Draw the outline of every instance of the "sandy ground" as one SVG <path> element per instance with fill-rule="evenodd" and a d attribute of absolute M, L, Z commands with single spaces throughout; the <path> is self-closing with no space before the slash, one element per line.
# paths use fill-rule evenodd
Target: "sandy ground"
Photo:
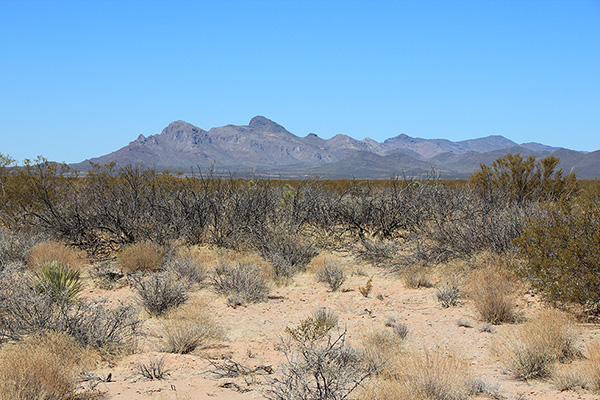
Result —
<path fill-rule="evenodd" d="M 347 328 L 349 343 L 358 343 L 365 331 L 372 328 L 383 328 L 386 318 L 393 316 L 410 327 L 406 345 L 419 349 L 436 347 L 453 351 L 466 359 L 473 375 L 490 384 L 498 385 L 500 394 L 506 399 L 595 399 L 599 396 L 571 392 L 559 392 L 548 382 L 541 381 L 521 382 L 514 379 L 503 369 L 500 359 L 493 354 L 492 345 L 511 325 L 494 326 L 494 332 L 483 332 L 479 329 L 483 324 L 477 318 L 469 302 L 465 300 L 458 307 L 442 308 L 435 295 L 436 288 L 407 289 L 399 278 L 385 273 L 382 269 L 369 266 L 360 266 L 366 275 L 350 275 L 342 287 L 343 291 L 331 292 L 325 284 L 316 282 L 314 274 L 308 272 L 295 276 L 289 286 L 275 287 L 267 302 L 235 308 L 227 307 L 225 299 L 207 289 L 201 289 L 192 295 L 203 298 L 209 313 L 226 331 L 226 338 L 212 347 L 186 355 L 160 353 L 161 339 L 156 333 L 156 320 L 148 319 L 145 323 L 146 336 L 140 341 L 137 351 L 133 354 L 102 365 L 94 374 L 101 376 L 112 374 L 112 381 L 99 383 L 96 389 L 108 399 L 263 399 L 284 358 L 278 347 L 286 326 L 295 326 L 316 308 L 327 307 L 339 314 L 339 326 Z M 256 374 L 238 378 L 217 377 L 213 363 L 221 363 L 228 358 L 247 367 L 271 366 L 275 371 L 271 375 L 263 370 Z M 139 362 L 163 356 L 169 373 L 166 379 L 151 381 L 143 379 L 135 370 Z M 130 288 L 106 291 L 88 287 L 87 296 L 107 296 L 112 300 L 134 298 Z M 520 300 L 520 308 L 527 315 L 533 315 L 540 304 L 528 294 Z M 592 339 L 600 339 L 600 326 L 583 326 L 582 346 Z M 368 298 L 363 297 L 358 290 L 373 275 L 373 289 Z M 472 327 L 461 327 L 455 322 L 459 319 L 469 321 Z"/>

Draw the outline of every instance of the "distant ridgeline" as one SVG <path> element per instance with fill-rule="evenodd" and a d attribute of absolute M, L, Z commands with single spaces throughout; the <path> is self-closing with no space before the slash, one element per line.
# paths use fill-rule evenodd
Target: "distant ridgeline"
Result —
<path fill-rule="evenodd" d="M 560 159 L 559 167 L 566 173 L 576 172 L 579 178 L 590 179 L 600 176 L 600 151 L 582 152 L 548 146 L 538 143 L 528 143 L 518 144 L 501 136 L 494 136 L 455 142 L 443 139 L 427 139 L 415 138 L 402 134 L 380 143 L 369 138 L 357 140 L 345 135 L 339 134 L 329 139 L 322 139 L 312 132 L 304 137 L 294 135 L 278 124 L 262 116 L 256 116 L 246 126 L 227 125 L 206 131 L 183 121 L 176 121 L 170 124 L 159 134 L 146 137 L 142 135 L 126 146 L 112 153 L 71 165 L 74 169 L 85 170 L 90 168 L 89 161 L 102 164 L 114 162 L 119 166 L 140 163 L 158 170 L 181 171 L 188 174 L 192 169 L 205 171 L 212 170 L 215 174 L 240 177 L 259 176 L 278 179 L 301 179 L 305 177 L 319 177 L 323 179 L 386 179 L 393 176 L 420 177 L 435 172 L 441 179 L 465 179 L 482 164 L 488 164 L 507 154 L 520 154 L 525 157 L 533 156 L 539 159 L 552 155 Z"/>

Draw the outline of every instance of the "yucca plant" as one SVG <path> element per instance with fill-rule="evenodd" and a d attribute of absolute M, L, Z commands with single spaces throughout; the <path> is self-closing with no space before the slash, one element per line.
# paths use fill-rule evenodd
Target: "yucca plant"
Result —
<path fill-rule="evenodd" d="M 37 289 L 40 293 L 44 293 L 48 295 L 54 300 L 58 302 L 64 301 L 68 303 L 73 302 L 78 295 L 83 289 L 80 271 L 71 268 L 59 262 L 53 261 L 43 265 L 41 270 L 36 273 Z"/>

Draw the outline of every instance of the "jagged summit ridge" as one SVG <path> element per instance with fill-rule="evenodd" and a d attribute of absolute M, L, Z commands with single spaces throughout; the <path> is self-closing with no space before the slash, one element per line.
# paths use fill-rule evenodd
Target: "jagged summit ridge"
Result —
<path fill-rule="evenodd" d="M 185 121 L 178 120 L 171 123 L 158 134 L 147 136 L 141 135 L 128 145 L 112 153 L 89 160 L 101 164 L 112 162 L 122 165 L 143 163 L 153 168 L 188 171 L 192 168 L 211 169 L 236 173 L 241 175 L 258 172 L 275 177 L 291 177 L 300 178 L 310 174 L 331 178 L 388 178 L 393 175 L 418 172 L 429 173 L 433 167 L 445 178 L 465 178 L 482 163 L 488 163 L 508 152 L 519 152 L 523 155 L 545 156 L 561 150 L 538 143 L 528 143 L 520 145 L 500 135 L 492 135 L 485 137 L 454 142 L 446 139 L 431 139 L 415 138 L 403 133 L 381 142 L 368 138 L 357 140 L 341 133 L 329 139 L 320 138 L 317 134 L 311 133 L 303 137 L 296 136 L 281 125 L 263 116 L 258 115 L 252 118 L 247 125 L 227 125 L 206 131 Z M 594 177 L 600 175 L 600 152 L 587 153 L 571 151 L 566 153 L 559 167 L 566 171 L 575 170 L 582 177 Z M 72 166 L 78 169 L 91 168 L 87 160 Z"/>

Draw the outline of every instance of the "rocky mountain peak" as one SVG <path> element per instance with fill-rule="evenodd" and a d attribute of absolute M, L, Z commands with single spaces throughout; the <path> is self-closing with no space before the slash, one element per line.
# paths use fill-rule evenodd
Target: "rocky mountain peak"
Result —
<path fill-rule="evenodd" d="M 291 135 L 291 133 L 287 131 L 284 127 L 267 118 L 263 116 L 256 116 L 252 118 L 248 126 L 260 132 L 266 132 L 276 134 L 282 134 Z"/>

